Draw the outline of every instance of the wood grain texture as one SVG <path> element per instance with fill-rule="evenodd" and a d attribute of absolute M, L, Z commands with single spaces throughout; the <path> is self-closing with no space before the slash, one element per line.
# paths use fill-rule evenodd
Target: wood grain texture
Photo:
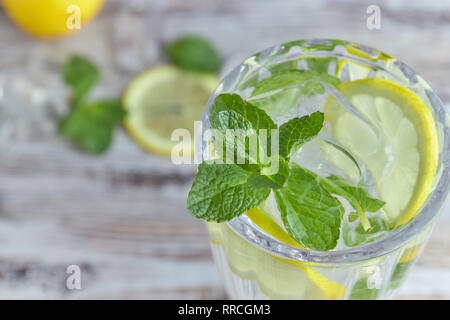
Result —
<path fill-rule="evenodd" d="M 123 298 L 127 299 L 156 298 L 206 299 L 226 298 L 221 281 L 212 262 L 205 225 L 190 216 L 186 209 L 186 196 L 195 173 L 194 166 L 175 166 L 169 160 L 148 154 L 139 149 L 122 130 L 118 130 L 111 150 L 101 159 L 83 155 L 57 136 L 55 122 L 67 109 L 67 92 L 59 78 L 58 67 L 71 51 L 87 54 L 101 66 L 103 77 L 102 85 L 94 91 L 95 96 L 118 96 L 137 71 L 165 61 L 161 49 L 163 43 L 187 32 L 200 33 L 214 40 L 226 59 L 223 75 L 246 57 L 263 48 L 288 40 L 307 38 L 338 38 L 351 40 L 381 49 L 410 65 L 428 81 L 445 103 L 450 103 L 450 88 L 448 82 L 450 71 L 450 2 L 430 0 L 425 2 L 417 0 L 378 1 L 382 16 L 382 30 L 371 31 L 366 28 L 366 7 L 375 1 L 317 1 L 223 0 L 206 1 L 158 0 L 141 6 L 142 11 L 130 11 L 124 1 L 110 0 L 98 19 L 72 38 L 51 42 L 37 42 L 23 34 L 0 12 L 0 84 L 8 83 L 12 91 L 27 88 L 26 98 L 19 101 L 0 95 L 0 272 L 0 298 L 57 298 L 68 299 Z M 398 298 L 450 299 L 450 220 L 447 208 L 438 223 L 428 245 L 404 287 L 399 291 Z M 67 265 L 78 264 L 82 270 L 82 290 L 68 291 L 65 286 Z M 20 76 L 24 71 L 29 75 L 26 81 Z"/>

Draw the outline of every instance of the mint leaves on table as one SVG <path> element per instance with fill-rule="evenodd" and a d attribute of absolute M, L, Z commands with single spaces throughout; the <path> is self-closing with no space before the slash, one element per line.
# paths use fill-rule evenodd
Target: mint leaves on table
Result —
<path fill-rule="evenodd" d="M 187 35 L 177 39 L 167 45 L 167 53 L 171 61 L 176 65 L 184 69 L 194 71 L 216 73 L 220 71 L 223 61 L 221 56 L 217 50 L 210 41 L 200 36 L 194 35 Z"/>
<path fill-rule="evenodd" d="M 89 60 L 79 55 L 73 55 L 65 62 L 62 68 L 62 72 L 63 78 L 67 85 L 71 87 L 74 101 L 80 101 L 93 87 L 100 79 L 100 72 L 97 66 Z"/>
<path fill-rule="evenodd" d="M 235 151 L 240 152 L 246 163 L 226 162 L 228 155 L 223 149 L 221 153 L 223 164 L 212 161 L 202 163 L 188 197 L 188 208 L 194 217 L 210 221 L 222 222 L 231 220 L 263 202 L 273 192 L 284 224 L 289 234 L 298 242 L 304 246 L 314 250 L 330 250 L 336 247 L 345 208 L 334 195 L 342 196 L 355 208 L 361 221 L 366 220 L 365 211 L 375 212 L 385 205 L 383 201 L 373 198 L 363 187 L 355 186 L 344 178 L 334 175 L 322 177 L 294 163 L 289 164 L 290 157 L 303 145 L 318 135 L 323 125 L 324 115 L 320 111 L 309 115 L 292 119 L 278 127 L 266 112 L 235 94 L 221 94 L 216 99 L 210 110 L 210 127 L 219 131 L 226 140 L 225 144 Z M 267 138 L 278 128 L 279 148 L 276 154 L 263 149 Z M 246 140 L 238 141 L 235 136 L 228 133 L 229 130 L 246 130 Z M 271 167 L 271 163 L 261 161 L 261 152 L 267 152 L 271 161 L 277 161 L 276 172 Z M 251 139 L 257 137 L 257 155 L 252 155 Z"/>
<path fill-rule="evenodd" d="M 121 105 L 120 101 L 115 99 L 104 99 L 93 101 L 89 101 L 85 98 L 98 81 L 100 77 L 100 73 L 98 67 L 92 62 L 86 58 L 78 55 L 74 55 L 69 58 L 62 68 L 62 74 L 64 81 L 68 84 L 72 91 L 72 106 L 70 112 L 60 120 L 60 134 L 69 139 L 81 149 L 88 153 L 97 155 L 105 152 L 111 144 L 115 127 L 119 124 L 125 115 L 125 110 Z"/>
<path fill-rule="evenodd" d="M 64 136 L 71 139 L 78 147 L 87 152 L 93 154 L 100 154 L 106 151 L 109 147 L 111 143 L 114 129 L 121 121 L 125 114 L 125 110 L 119 101 L 115 100 L 101 100 L 92 102 L 81 102 L 60 122 L 60 133 Z"/>

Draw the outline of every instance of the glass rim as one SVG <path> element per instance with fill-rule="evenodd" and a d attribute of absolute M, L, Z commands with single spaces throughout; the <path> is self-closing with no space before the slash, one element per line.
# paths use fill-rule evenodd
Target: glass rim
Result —
<path fill-rule="evenodd" d="M 388 234 L 379 239 L 364 245 L 333 251 L 316 251 L 291 246 L 273 237 L 257 226 L 245 215 L 237 217 L 230 221 L 226 222 L 230 228 L 249 242 L 274 255 L 287 259 L 311 263 L 344 263 L 361 261 L 381 256 L 399 248 L 421 232 L 437 217 L 442 210 L 450 189 L 450 152 L 445 152 L 450 149 L 450 127 L 444 124 L 449 115 L 440 99 L 431 88 L 427 88 L 433 96 L 432 100 L 429 96 L 430 106 L 434 113 L 436 126 L 439 120 L 444 123 L 441 148 L 439 152 L 438 165 L 434 179 L 434 188 L 428 196 L 424 204 L 415 218 L 406 224 L 388 232 Z M 400 65 L 407 70 L 408 74 L 418 78 L 417 73 L 404 63 L 376 49 L 357 43 L 331 39 L 309 39 L 292 41 L 270 47 L 255 54 L 246 59 L 223 78 L 216 91 L 209 100 L 207 106 L 210 106 L 218 91 L 224 83 L 235 83 L 234 79 L 246 68 L 245 62 L 258 58 L 266 59 L 283 49 L 291 48 L 301 43 L 305 45 L 309 43 L 314 44 L 340 43 L 357 48 L 368 54 L 376 52 L 379 56 L 383 55 L 391 58 Z M 307 52 L 323 53 L 329 56 L 343 57 L 360 62 L 363 61 L 369 64 L 367 59 L 346 54 L 334 52 L 335 44 L 332 50 L 307 50 Z M 205 120 L 209 113 L 209 108 L 206 108 L 201 119 Z M 305 52 L 297 53 L 298 57 L 305 56 Z M 379 66 L 374 66 L 385 71 L 390 72 Z M 423 82 L 429 87 L 426 81 Z"/>

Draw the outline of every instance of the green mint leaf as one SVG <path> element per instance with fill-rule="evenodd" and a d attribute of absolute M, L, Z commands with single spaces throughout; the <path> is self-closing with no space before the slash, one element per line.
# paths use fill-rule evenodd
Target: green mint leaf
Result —
<path fill-rule="evenodd" d="M 114 127 L 124 118 L 125 112 L 119 101 L 113 100 L 100 100 L 93 102 L 82 102 L 77 105 L 72 110 L 60 123 L 60 133 L 64 136 L 72 140 L 78 147 L 87 152 L 93 154 L 100 154 L 106 151 L 111 144 Z"/>
<path fill-rule="evenodd" d="M 389 288 L 392 289 L 397 289 L 403 282 L 408 272 L 414 264 L 415 259 L 412 259 L 414 260 L 408 262 L 398 263 L 396 266 L 389 282 Z"/>
<path fill-rule="evenodd" d="M 348 218 L 348 222 L 352 222 L 356 221 L 359 217 L 359 216 L 358 212 L 351 212 L 350 214 L 349 212 Z"/>
<path fill-rule="evenodd" d="M 78 101 L 82 99 L 92 88 L 98 81 L 100 77 L 100 72 L 97 66 L 92 62 L 86 58 L 78 55 L 73 55 L 65 63 L 62 68 L 62 75 L 65 82 L 71 87 L 74 101 Z"/>
<path fill-rule="evenodd" d="M 291 60 L 267 66 L 267 70 L 272 74 L 277 72 L 289 70 L 293 70 L 297 69 L 298 60 Z M 239 90 L 243 90 L 249 87 L 256 87 L 258 84 L 258 79 L 260 75 L 258 73 L 253 75 L 248 79 L 246 80 L 241 84 L 239 86 Z"/>
<path fill-rule="evenodd" d="M 326 189 L 330 192 L 346 199 L 358 213 L 362 224 L 365 230 L 368 231 L 371 225 L 364 212 L 376 212 L 384 206 L 385 202 L 381 200 L 372 197 L 372 195 L 364 188 L 356 186 L 346 179 L 335 175 L 331 175 L 326 178 L 320 178 L 320 180 Z"/>
<path fill-rule="evenodd" d="M 298 242 L 304 246 L 314 250 L 327 251 L 335 248 L 340 234 L 340 227 L 344 210 L 340 202 L 328 192 L 318 180 L 318 176 L 314 173 L 294 163 L 291 168 L 291 173 L 284 187 L 274 191 L 276 202 L 284 224 L 289 234 Z"/>
<path fill-rule="evenodd" d="M 305 60 L 309 69 L 312 70 L 323 73 L 328 73 L 331 64 L 335 64 L 333 65 L 337 68 L 338 60 L 336 57 L 306 57 Z"/>
<path fill-rule="evenodd" d="M 251 103 L 268 112 L 273 116 L 279 116 L 289 111 L 297 102 L 301 95 L 310 96 L 324 93 L 325 90 L 321 82 L 327 83 L 334 86 L 340 84 L 340 79 L 327 73 L 319 72 L 312 70 L 286 70 L 275 72 L 270 76 L 260 81 L 255 87 L 249 100 Z"/>
<path fill-rule="evenodd" d="M 344 148 L 330 141 L 325 140 L 321 140 L 338 150 L 345 154 L 355 165 L 357 169 L 360 176 L 362 175 L 362 172 L 360 167 L 358 163 L 354 157 Z"/>
<path fill-rule="evenodd" d="M 199 166 L 197 175 L 188 196 L 187 204 L 189 210 L 194 217 L 205 220 L 219 222 L 228 221 L 238 216 L 243 214 L 248 210 L 258 205 L 268 197 L 271 189 L 259 188 L 251 184 L 247 183 L 252 173 L 234 164 L 216 164 L 203 162 Z"/>
<path fill-rule="evenodd" d="M 170 59 L 174 64 L 182 68 L 193 71 L 217 73 L 220 71 L 222 64 L 222 58 L 216 48 L 212 44 L 211 42 L 204 38 L 196 35 L 186 35 L 170 43 L 167 47 L 167 52 Z"/>
<path fill-rule="evenodd" d="M 368 278 L 362 278 L 357 281 L 353 287 L 349 297 L 350 300 L 375 300 L 378 296 L 380 293 L 380 289 L 376 289 L 374 288 L 372 289 L 367 286 Z"/>
<path fill-rule="evenodd" d="M 273 91 L 282 89 L 291 86 L 296 85 L 300 85 L 306 82 L 311 83 L 315 82 L 320 81 L 327 83 L 331 85 L 336 86 L 341 83 L 340 79 L 327 73 L 314 71 L 315 70 L 287 70 L 283 71 L 277 72 L 266 78 L 260 82 L 252 93 L 252 97 Z M 305 93 L 308 93 L 309 95 L 313 94 L 318 87 L 311 86 L 313 87 L 307 89 L 303 89 Z M 309 92 L 311 88 L 315 88 L 313 91 Z M 319 82 L 320 88 L 324 88 L 320 84 Z M 317 93 L 323 93 L 323 91 Z"/>
<path fill-rule="evenodd" d="M 271 152 L 271 141 L 272 129 L 277 129 L 276 125 L 270 117 L 262 110 L 245 101 L 238 94 L 222 94 L 217 97 L 210 110 L 210 120 L 211 128 L 219 130 L 225 139 L 225 143 L 223 146 L 222 157 L 226 162 L 226 146 L 231 144 L 234 148 L 236 157 L 241 155 L 248 164 L 252 165 L 261 163 L 261 152 L 265 152 L 269 157 Z M 250 142 L 256 141 L 255 150 L 250 150 Z M 240 129 L 243 137 L 239 138 L 230 134 L 237 134 Z M 261 129 L 266 129 L 266 136 L 261 134 Z M 233 163 L 237 163 L 234 159 Z"/>
<path fill-rule="evenodd" d="M 344 223 L 342 230 L 343 239 L 346 246 L 351 247 L 357 246 L 361 244 L 366 244 L 374 241 L 384 236 L 387 229 L 385 224 L 382 218 L 378 216 L 368 218 L 371 227 L 366 231 L 360 222 L 355 225 L 350 223 Z"/>
<path fill-rule="evenodd" d="M 303 145 L 315 137 L 319 133 L 322 128 L 324 119 L 324 114 L 318 111 L 309 115 L 292 119 L 280 126 L 279 137 L 279 151 L 280 155 L 288 159 Z"/>
<path fill-rule="evenodd" d="M 256 187 L 263 188 L 278 189 L 283 187 L 289 175 L 289 168 L 287 162 L 281 157 L 279 157 L 277 166 L 273 165 L 272 163 L 267 166 L 262 168 L 260 172 L 256 172 L 251 175 L 248 182 Z M 272 164 L 274 168 L 271 168 Z"/>
<path fill-rule="evenodd" d="M 236 113 L 244 117 L 251 125 L 251 127 L 257 131 L 261 129 L 276 129 L 277 126 L 272 119 L 268 116 L 266 112 L 246 101 L 236 94 L 221 94 L 216 98 L 214 103 L 211 107 L 210 114 L 210 119 L 211 127 L 222 130 L 231 129 L 241 129 L 246 127 L 230 124 L 226 121 L 228 113 Z"/>

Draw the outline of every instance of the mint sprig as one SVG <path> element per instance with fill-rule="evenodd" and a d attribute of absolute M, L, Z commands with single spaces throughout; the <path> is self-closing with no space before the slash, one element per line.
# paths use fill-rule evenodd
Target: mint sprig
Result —
<path fill-rule="evenodd" d="M 84 57 L 77 55 L 72 55 L 65 63 L 62 68 L 62 75 L 65 82 L 70 88 L 72 92 L 72 105 L 70 111 L 60 120 L 59 127 L 59 131 L 61 135 L 69 139 L 78 147 L 84 151 L 91 154 L 98 155 L 104 153 L 109 147 L 112 141 L 115 127 L 121 122 L 125 115 L 125 110 L 118 99 L 104 99 L 92 101 L 87 100 L 87 96 L 98 81 L 100 77 L 100 73 L 98 67 L 91 61 Z"/>
<path fill-rule="evenodd" d="M 100 100 L 92 102 L 81 102 L 64 118 L 60 121 L 60 133 L 64 136 L 72 140 L 78 147 L 91 154 L 100 154 L 106 151 L 110 146 L 112 141 L 114 128 L 120 123 L 125 114 L 125 110 L 118 100 L 110 99 L 106 100 Z"/>
<path fill-rule="evenodd" d="M 219 130 L 227 140 L 225 144 L 231 146 L 233 150 L 242 150 L 246 163 L 238 164 L 218 164 L 210 161 L 202 163 L 188 197 L 188 208 L 195 217 L 209 221 L 221 222 L 230 220 L 257 206 L 269 196 L 270 192 L 274 192 L 276 202 L 286 229 L 291 237 L 304 246 L 314 250 L 330 250 L 336 247 L 344 212 L 344 207 L 335 195 L 345 198 L 355 209 L 365 230 L 371 227 L 365 212 L 376 212 L 384 205 L 383 201 L 373 198 L 367 190 L 362 187 L 354 185 L 345 178 L 334 175 L 323 177 L 294 163 L 289 164 L 290 157 L 303 145 L 318 135 L 323 125 L 324 115 L 320 111 L 309 115 L 292 119 L 279 127 L 279 149 L 276 154 L 270 154 L 271 163 L 260 162 L 259 153 L 269 151 L 260 149 L 261 141 L 271 135 L 271 130 L 278 129 L 278 127 L 266 112 L 235 94 L 222 94 L 217 97 L 210 111 L 211 128 Z M 258 144 L 258 156 L 252 156 L 249 139 L 240 141 L 227 133 L 231 129 L 247 130 L 251 137 L 256 136 Z M 222 157 L 227 157 L 226 153 L 222 152 Z M 263 128 L 265 134 L 260 134 Z"/>
<path fill-rule="evenodd" d="M 92 62 L 86 58 L 82 56 L 78 55 L 72 55 L 64 64 L 62 68 L 62 75 L 65 82 L 72 90 L 72 97 L 75 102 L 79 101 L 84 98 L 87 94 L 100 79 L 100 72 L 97 66 Z"/>

